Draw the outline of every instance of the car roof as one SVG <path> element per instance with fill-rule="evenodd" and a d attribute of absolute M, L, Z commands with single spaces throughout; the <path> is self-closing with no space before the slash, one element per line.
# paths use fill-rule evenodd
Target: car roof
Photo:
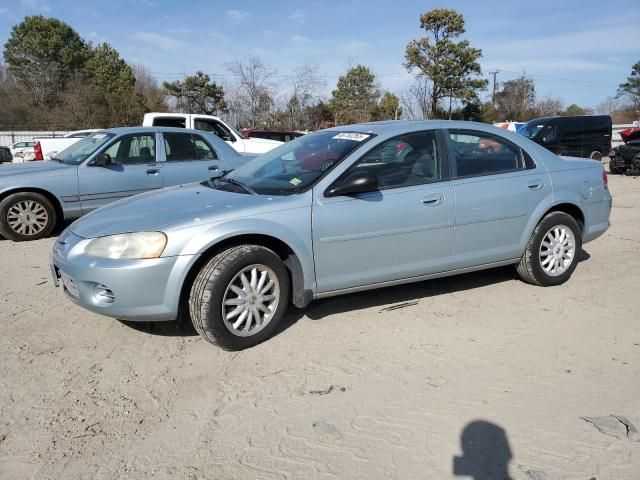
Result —
<path fill-rule="evenodd" d="M 360 133 L 370 133 L 382 136 L 392 136 L 423 129 L 479 129 L 487 131 L 495 131 L 503 133 L 505 129 L 499 128 L 489 124 L 469 121 L 443 120 L 390 120 L 384 121 L 372 122 L 328 128 L 327 131 L 357 132 Z"/>
<path fill-rule="evenodd" d="M 180 128 L 176 127 L 148 126 L 135 126 L 133 127 L 121 127 L 109 128 L 97 131 L 96 133 L 101 132 L 107 132 L 117 134 L 119 135 L 128 133 L 151 132 L 156 132 L 195 133 L 200 134 L 213 133 L 200 130 Z"/>

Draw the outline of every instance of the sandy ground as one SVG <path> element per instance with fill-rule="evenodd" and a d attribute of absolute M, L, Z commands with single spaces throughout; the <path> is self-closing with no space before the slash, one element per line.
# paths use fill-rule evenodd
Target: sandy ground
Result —
<path fill-rule="evenodd" d="M 51 283 L 47 263 L 52 239 L 22 244 L 0 242 L 0 479 L 126 478 L 247 479 L 392 479 L 501 478 L 501 468 L 515 479 L 640 479 L 640 444 L 601 433 L 580 416 L 625 415 L 640 428 L 640 179 L 614 176 L 609 180 L 614 197 L 613 225 L 606 235 L 585 247 L 587 254 L 568 284 L 553 288 L 538 288 L 521 283 L 508 268 L 321 301 L 289 315 L 288 328 L 264 344 L 239 354 L 222 351 L 201 340 L 190 327 L 162 324 L 133 327 L 74 307 Z"/>

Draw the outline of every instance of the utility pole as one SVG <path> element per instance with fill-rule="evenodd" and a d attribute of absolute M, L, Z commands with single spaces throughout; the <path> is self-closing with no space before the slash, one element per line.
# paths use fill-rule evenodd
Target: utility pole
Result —
<path fill-rule="evenodd" d="M 493 70 L 495 71 L 487 72 L 491 75 L 493 75 L 493 84 L 492 99 L 492 103 L 495 107 L 495 98 L 497 91 L 498 85 L 496 81 L 496 77 L 499 72 L 499 70 Z"/>

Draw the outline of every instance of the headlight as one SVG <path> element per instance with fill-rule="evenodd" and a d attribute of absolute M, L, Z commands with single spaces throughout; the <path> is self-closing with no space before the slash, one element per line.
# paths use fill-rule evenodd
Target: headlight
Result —
<path fill-rule="evenodd" d="M 615 156 L 616 154 L 616 150 L 613 149 L 609 151 L 608 156 L 611 157 Z"/>
<path fill-rule="evenodd" d="M 160 232 L 138 232 L 132 233 L 119 234 L 96 238 L 90 241 L 85 247 L 84 252 L 87 255 L 97 257 L 115 259 L 142 259 L 157 258 L 162 254 L 167 242 L 167 238 L 165 234 Z"/>

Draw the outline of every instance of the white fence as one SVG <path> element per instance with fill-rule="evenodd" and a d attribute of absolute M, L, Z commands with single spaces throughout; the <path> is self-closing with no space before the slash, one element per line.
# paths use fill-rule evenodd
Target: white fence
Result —
<path fill-rule="evenodd" d="M 0 146 L 8 146 L 16 142 L 27 141 L 31 141 L 35 138 L 40 137 L 60 137 L 70 132 L 68 131 L 0 131 Z"/>

